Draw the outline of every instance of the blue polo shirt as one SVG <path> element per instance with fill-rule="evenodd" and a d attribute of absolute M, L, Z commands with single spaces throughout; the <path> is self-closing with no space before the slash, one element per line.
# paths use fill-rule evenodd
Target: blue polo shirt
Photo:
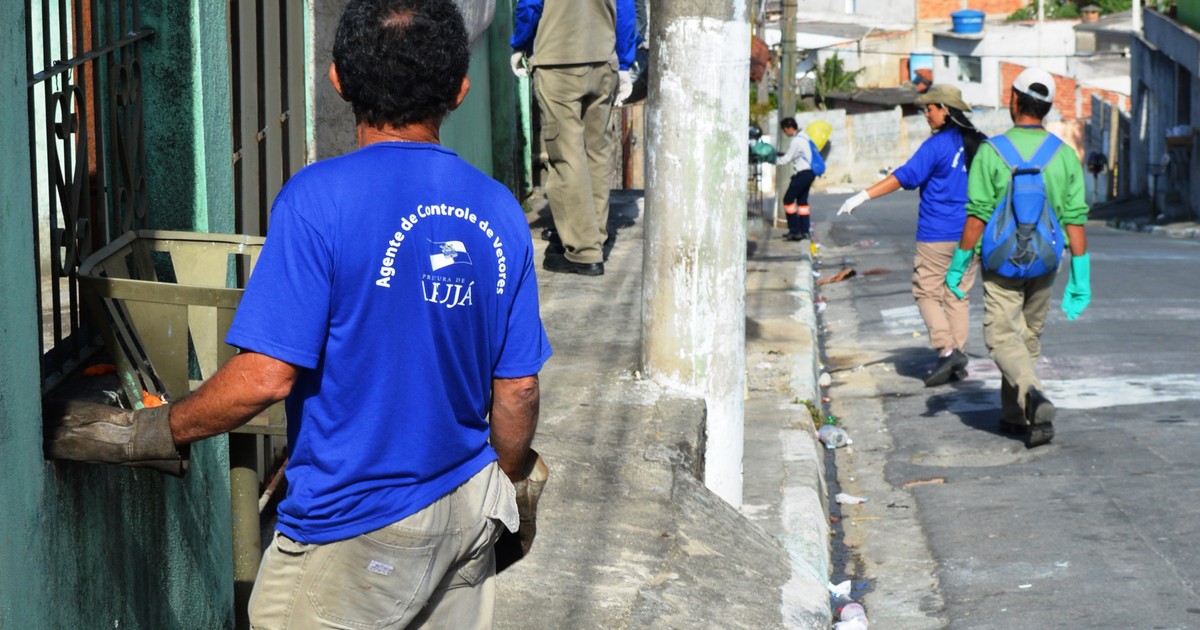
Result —
<path fill-rule="evenodd" d="M 488 421 L 493 377 L 512 378 L 537 374 L 551 352 L 540 317 L 530 232 L 522 209 L 507 189 L 442 146 L 418 143 L 379 143 L 309 166 L 291 178 L 274 203 L 268 236 L 226 339 L 227 343 L 302 367 L 286 403 L 289 442 L 288 491 L 279 508 L 279 531 L 302 542 L 327 543 L 370 532 L 417 512 L 461 485 L 494 459 Z"/>
<path fill-rule="evenodd" d="M 927 138 L 910 159 L 893 173 L 903 188 L 910 190 L 920 187 L 920 198 L 916 240 L 922 242 L 960 241 L 966 218 L 965 205 L 967 201 L 967 174 L 966 156 L 961 135 L 958 128 L 951 126 Z"/>

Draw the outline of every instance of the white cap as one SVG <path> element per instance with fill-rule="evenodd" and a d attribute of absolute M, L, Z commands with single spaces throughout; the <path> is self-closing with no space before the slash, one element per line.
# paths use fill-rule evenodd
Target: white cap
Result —
<path fill-rule="evenodd" d="M 1037 100 L 1044 102 L 1053 103 L 1055 95 L 1055 82 L 1053 76 L 1048 72 L 1044 70 L 1036 68 L 1026 68 L 1017 77 L 1012 84 L 1012 88 Z M 1048 90 L 1048 94 L 1044 96 L 1029 89 L 1034 83 L 1041 84 Z"/>

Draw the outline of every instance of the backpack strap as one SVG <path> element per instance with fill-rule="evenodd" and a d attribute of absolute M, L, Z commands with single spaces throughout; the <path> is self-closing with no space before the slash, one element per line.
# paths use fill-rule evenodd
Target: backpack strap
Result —
<path fill-rule="evenodd" d="M 1057 152 L 1063 143 L 1056 135 L 1049 132 L 1031 158 L 1027 161 L 1027 166 L 1034 167 L 1040 171 L 1045 168 Z"/>
<path fill-rule="evenodd" d="M 1063 144 L 1062 140 L 1052 133 L 1048 133 L 1035 151 L 1031 158 L 1027 160 L 1022 157 L 1011 140 L 1007 136 L 1002 134 L 990 138 L 986 141 L 992 145 L 1013 174 L 1037 173 L 1045 168 Z"/>
<path fill-rule="evenodd" d="M 995 149 L 1010 171 L 1013 171 L 1022 164 L 1024 160 L 1015 147 L 1009 138 L 1002 134 L 987 138 L 987 142 Z"/>

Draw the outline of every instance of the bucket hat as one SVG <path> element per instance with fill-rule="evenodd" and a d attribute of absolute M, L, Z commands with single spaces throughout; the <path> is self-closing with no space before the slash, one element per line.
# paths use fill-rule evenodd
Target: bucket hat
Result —
<path fill-rule="evenodd" d="M 925 93 L 917 97 L 915 101 L 917 105 L 937 104 L 955 108 L 966 112 L 970 112 L 972 108 L 963 100 L 960 89 L 955 86 L 950 84 L 935 84 L 928 89 Z"/>

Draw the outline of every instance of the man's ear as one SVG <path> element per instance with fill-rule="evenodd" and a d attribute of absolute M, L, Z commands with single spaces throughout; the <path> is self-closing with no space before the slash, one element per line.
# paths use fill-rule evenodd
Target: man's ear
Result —
<path fill-rule="evenodd" d="M 464 76 L 458 93 L 453 104 L 450 108 L 450 110 L 454 110 L 458 108 L 466 98 L 470 88 L 470 82 L 469 77 Z"/>
<path fill-rule="evenodd" d="M 330 82 L 337 93 L 343 100 L 348 100 L 343 93 L 339 75 L 335 64 L 331 62 L 327 75 Z"/>

